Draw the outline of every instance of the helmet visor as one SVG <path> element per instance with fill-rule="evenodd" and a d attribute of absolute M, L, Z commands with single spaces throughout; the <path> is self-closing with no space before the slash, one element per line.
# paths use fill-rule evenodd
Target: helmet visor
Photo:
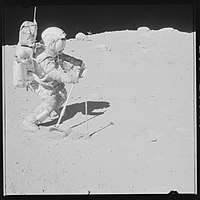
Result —
<path fill-rule="evenodd" d="M 66 46 L 66 40 L 64 39 L 59 40 L 56 44 L 56 48 L 57 52 L 60 52 L 64 50 Z"/>
<path fill-rule="evenodd" d="M 63 32 L 60 36 L 61 41 L 62 40 L 66 40 L 67 38 L 67 34 Z"/>

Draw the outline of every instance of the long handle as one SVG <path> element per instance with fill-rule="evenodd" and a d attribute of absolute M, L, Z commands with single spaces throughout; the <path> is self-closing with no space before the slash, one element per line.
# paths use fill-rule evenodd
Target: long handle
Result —
<path fill-rule="evenodd" d="M 86 128 L 87 134 L 89 132 L 88 129 L 88 103 L 87 105 L 88 101 L 87 103 L 88 99 L 87 95 L 88 97 L 87 90 L 87 85 L 86 87 L 86 99 L 85 106 L 86 120 Z"/>
<path fill-rule="evenodd" d="M 57 127 L 58 127 L 63 116 L 65 112 L 67 104 L 69 99 L 74 86 L 74 84 L 72 84 L 71 88 L 67 97 L 67 100 L 65 102 L 62 110 L 58 121 L 56 125 L 54 126 Z"/>

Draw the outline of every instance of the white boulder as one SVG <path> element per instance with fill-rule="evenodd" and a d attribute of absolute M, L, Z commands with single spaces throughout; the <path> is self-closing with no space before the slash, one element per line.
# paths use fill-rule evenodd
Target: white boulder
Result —
<path fill-rule="evenodd" d="M 139 27 L 137 30 L 138 33 L 145 33 L 150 31 L 150 29 L 149 28 L 144 26 L 145 27 Z"/>
<path fill-rule="evenodd" d="M 171 32 L 175 31 L 175 29 L 170 27 L 166 28 L 163 28 L 158 31 L 167 32 Z"/>
<path fill-rule="evenodd" d="M 77 33 L 75 37 L 77 39 L 75 40 L 82 41 L 87 41 L 88 39 L 88 38 L 84 33 L 80 32 L 78 33 Z"/>

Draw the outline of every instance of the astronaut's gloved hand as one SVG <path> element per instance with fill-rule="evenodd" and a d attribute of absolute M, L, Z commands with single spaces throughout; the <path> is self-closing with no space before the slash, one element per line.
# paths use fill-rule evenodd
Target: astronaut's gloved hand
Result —
<path fill-rule="evenodd" d="M 80 67 L 79 72 L 79 76 L 78 74 L 79 78 L 83 78 L 86 74 L 87 70 L 84 63 L 82 63 L 82 65 Z"/>
<path fill-rule="evenodd" d="M 76 84 L 74 83 L 79 83 L 79 80 L 78 73 L 71 73 L 71 83 Z"/>
<path fill-rule="evenodd" d="M 76 84 L 74 83 L 79 83 L 79 78 L 77 77 L 73 77 L 71 81 L 71 83 Z"/>
<path fill-rule="evenodd" d="M 60 65 L 64 71 L 66 73 L 73 69 L 73 64 L 72 64 L 68 62 L 63 62 L 62 65 Z"/>

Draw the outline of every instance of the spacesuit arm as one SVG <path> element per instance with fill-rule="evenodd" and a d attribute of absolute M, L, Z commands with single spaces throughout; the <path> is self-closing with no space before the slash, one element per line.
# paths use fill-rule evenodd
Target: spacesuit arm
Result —
<path fill-rule="evenodd" d="M 41 79 L 34 73 L 30 71 L 29 71 L 27 75 L 28 75 L 29 79 L 28 83 L 27 81 L 27 86 L 31 89 L 29 86 L 31 82 L 32 84 L 34 79 L 35 82 L 36 80 L 36 82 L 44 87 L 51 89 L 52 87 L 52 85 L 47 82 L 48 83 L 44 82 L 48 77 L 48 75 L 47 75 L 43 78 Z"/>
<path fill-rule="evenodd" d="M 62 82 L 67 84 L 72 83 L 77 83 L 78 81 L 78 76 L 76 76 L 75 72 L 74 74 L 70 73 L 64 73 L 64 72 L 57 69 L 54 69 L 48 73 L 48 77 L 49 77 L 59 82 Z"/>
<path fill-rule="evenodd" d="M 59 69 L 55 67 L 55 63 L 52 59 L 51 61 L 46 61 L 45 66 L 45 68 L 43 68 L 45 72 L 48 76 L 50 78 L 59 82 L 68 83 L 66 84 L 73 83 L 77 83 L 78 81 L 78 75 L 75 73 L 65 73 L 61 70 L 59 70 Z"/>
<path fill-rule="evenodd" d="M 63 53 L 60 55 L 62 60 L 65 61 L 69 62 L 75 66 L 80 66 L 81 67 L 83 63 L 84 62 L 80 59 L 75 58 L 66 54 Z"/>

